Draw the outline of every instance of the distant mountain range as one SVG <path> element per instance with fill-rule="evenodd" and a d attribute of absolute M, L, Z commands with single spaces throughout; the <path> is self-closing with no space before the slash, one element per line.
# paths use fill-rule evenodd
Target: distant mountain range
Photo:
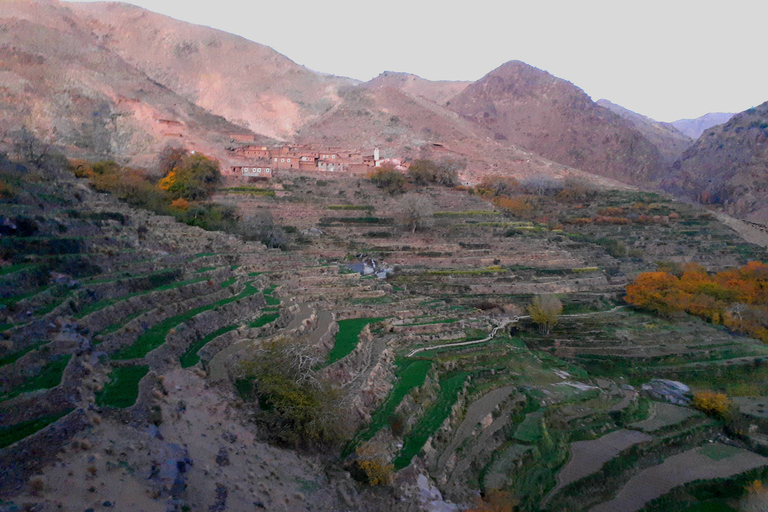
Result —
<path fill-rule="evenodd" d="M 736 114 L 732 113 L 709 113 L 695 119 L 685 119 L 672 122 L 671 124 L 681 132 L 689 137 L 693 139 L 697 139 L 707 130 L 715 126 L 723 124 L 730 120 Z"/>
<path fill-rule="evenodd" d="M 673 165 L 673 172 L 663 185 L 668 191 L 706 203 L 723 205 L 729 213 L 753 222 L 768 225 L 768 101 L 756 107 L 735 115 L 727 123 L 709 128 L 702 135 Z"/>
<path fill-rule="evenodd" d="M 761 165 L 767 160 L 760 150 L 760 109 L 737 116 L 722 127 L 732 114 L 709 114 L 699 119 L 660 123 L 602 99 L 597 104 L 575 85 L 519 61 L 507 62 L 476 82 L 429 81 L 411 74 L 387 71 L 367 83 L 312 71 L 265 46 L 228 33 L 171 19 L 130 5 L 111 3 L 65 3 L 51 0 L 0 3 L 0 128 L 6 134 L 24 125 L 65 148 L 73 156 L 117 159 L 124 163 L 151 166 L 159 149 L 170 143 L 212 154 L 226 162 L 231 155 L 226 147 L 247 141 L 266 144 L 289 141 L 367 150 L 377 147 L 387 156 L 466 159 L 468 179 L 477 180 L 488 173 L 510 173 L 521 178 L 577 176 L 604 184 L 624 183 L 650 188 L 664 186 L 667 190 L 708 201 L 719 198 L 742 217 L 761 218 L 757 191 L 763 190 Z M 749 193 L 727 192 L 724 184 L 747 188 Z"/>

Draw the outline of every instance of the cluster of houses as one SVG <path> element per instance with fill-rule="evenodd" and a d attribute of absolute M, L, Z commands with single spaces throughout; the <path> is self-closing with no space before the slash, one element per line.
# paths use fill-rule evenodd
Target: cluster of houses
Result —
<path fill-rule="evenodd" d="M 268 179 L 276 175 L 276 171 L 285 170 L 327 172 L 331 173 L 340 172 L 355 174 L 366 174 L 386 163 L 390 163 L 397 169 L 403 171 L 407 170 L 407 165 L 399 159 L 381 159 L 378 148 L 370 155 L 345 150 L 331 149 L 318 150 L 306 145 L 283 145 L 274 147 L 253 145 L 244 145 L 231 149 L 232 157 L 230 164 L 222 170 L 222 174 L 232 176 L 240 176 L 250 178 Z"/>

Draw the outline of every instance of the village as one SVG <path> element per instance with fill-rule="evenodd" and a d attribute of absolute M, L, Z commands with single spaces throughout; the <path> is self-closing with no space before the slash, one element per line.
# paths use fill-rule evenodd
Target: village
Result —
<path fill-rule="evenodd" d="M 287 170 L 332 173 L 340 172 L 358 175 L 365 175 L 386 164 L 401 172 L 407 171 L 408 163 L 398 158 L 381 158 L 379 148 L 374 149 L 372 154 L 366 155 L 361 152 L 333 148 L 317 149 L 309 145 L 295 145 L 285 144 L 276 146 L 245 145 L 228 149 L 233 156 L 228 165 L 222 167 L 222 175 L 230 177 L 241 177 L 253 180 L 268 180 L 276 175 L 278 171 Z"/>

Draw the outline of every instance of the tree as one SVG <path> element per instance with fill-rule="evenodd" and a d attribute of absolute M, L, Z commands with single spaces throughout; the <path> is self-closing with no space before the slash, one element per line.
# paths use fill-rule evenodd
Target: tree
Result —
<path fill-rule="evenodd" d="M 161 151 L 158 156 L 158 167 L 162 176 L 167 176 L 170 172 L 178 170 L 188 153 L 186 149 L 170 145 L 166 145 Z"/>
<path fill-rule="evenodd" d="M 238 230 L 243 239 L 247 241 L 254 240 L 260 241 L 269 248 L 284 248 L 287 242 L 285 232 L 280 226 L 275 224 L 273 217 L 269 211 L 265 211 L 247 217 L 241 220 L 238 226 Z"/>
<path fill-rule="evenodd" d="M 558 317 L 562 312 L 562 303 L 555 295 L 547 294 L 534 297 L 532 302 L 528 308 L 529 313 L 533 321 L 538 325 L 541 332 L 548 335 L 553 327 L 558 323 Z"/>
<path fill-rule="evenodd" d="M 401 193 L 406 190 L 407 182 L 406 178 L 390 164 L 386 164 L 370 174 L 369 177 L 370 181 L 379 188 L 381 188 L 391 194 Z"/>
<path fill-rule="evenodd" d="M 50 146 L 42 141 L 32 132 L 24 127 L 12 134 L 13 142 L 13 149 L 18 159 L 22 161 L 40 168 L 50 152 Z"/>
<path fill-rule="evenodd" d="M 207 199 L 214 192 L 221 179 L 218 162 L 198 153 L 185 155 L 179 164 L 167 173 L 165 177 L 157 184 L 160 188 L 167 191 L 173 199 L 180 198 L 193 201 Z"/>
<path fill-rule="evenodd" d="M 406 194 L 400 201 L 398 205 L 401 218 L 404 225 L 413 232 L 417 230 L 426 227 L 430 223 L 433 212 L 432 202 L 425 196 L 417 194 Z"/>

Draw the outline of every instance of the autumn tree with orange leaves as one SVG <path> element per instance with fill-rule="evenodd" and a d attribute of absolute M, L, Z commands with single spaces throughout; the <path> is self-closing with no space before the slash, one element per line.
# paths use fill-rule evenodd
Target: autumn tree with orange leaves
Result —
<path fill-rule="evenodd" d="M 685 265 L 677 275 L 665 271 L 651 272 L 640 274 L 635 281 L 626 287 L 626 302 L 638 307 L 666 316 L 684 312 L 694 315 L 716 324 L 721 324 L 735 331 L 741 332 L 762 340 L 768 343 L 768 265 L 757 261 L 753 261 L 739 268 L 730 269 L 714 274 L 708 273 L 704 267 L 696 264 Z"/>

